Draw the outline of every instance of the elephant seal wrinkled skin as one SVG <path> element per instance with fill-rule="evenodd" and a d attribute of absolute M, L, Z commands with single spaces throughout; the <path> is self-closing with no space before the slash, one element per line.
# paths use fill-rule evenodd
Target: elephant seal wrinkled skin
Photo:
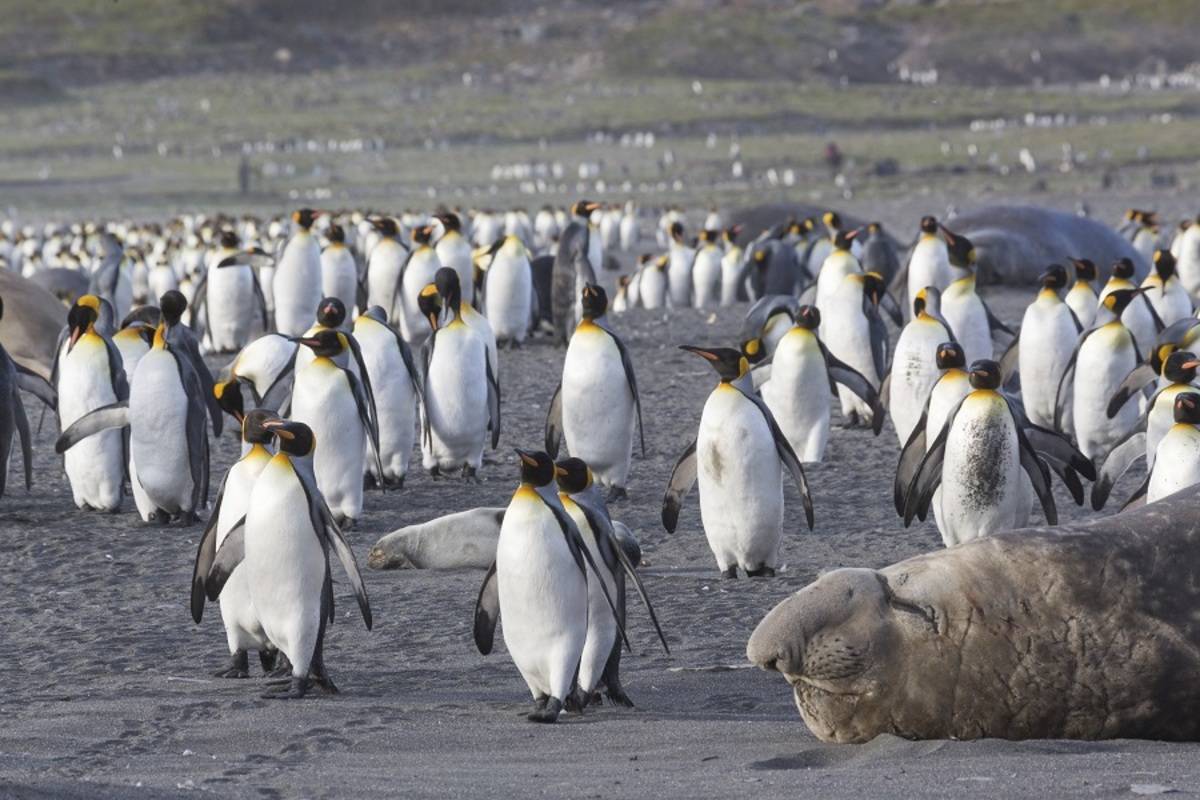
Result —
<path fill-rule="evenodd" d="M 1133 248 L 1131 243 L 1110 227 L 1096 220 L 1037 206 L 989 206 L 950 218 L 944 222 L 954 233 L 966 236 L 976 247 L 979 283 L 995 283 L 1032 286 L 1049 263 L 1070 264 L 1070 258 L 1087 258 L 1096 264 L 1102 281 L 1107 280 L 1110 266 L 1123 256 L 1132 259 L 1136 267 L 1138 284 L 1147 275 L 1150 266 L 1143 255 Z"/>
<path fill-rule="evenodd" d="M 918 739 L 1035 738 L 1200 740 L 1200 489 L 1193 488 L 1135 511 L 1082 524 L 1002 533 L 897 563 L 882 570 L 841 569 L 827 573 L 774 608 L 760 623 L 746 647 L 751 662 L 781 672 L 792 686 L 802 718 L 819 739 L 861 743 L 883 733 Z"/>
<path fill-rule="evenodd" d="M 66 322 L 67 310 L 52 294 L 29 280 L 11 271 L 0 268 L 0 296 L 5 302 L 5 312 L 0 322 L 0 341 L 16 362 L 48 379 L 54 359 L 54 351 L 60 330 Z"/>

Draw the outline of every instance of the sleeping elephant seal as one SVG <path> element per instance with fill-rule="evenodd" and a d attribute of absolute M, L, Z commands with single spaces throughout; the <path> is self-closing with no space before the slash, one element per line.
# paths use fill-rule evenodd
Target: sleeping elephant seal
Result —
<path fill-rule="evenodd" d="M 424 523 L 404 527 L 382 537 L 369 552 L 367 563 L 372 569 L 444 569 L 465 568 L 488 569 L 495 560 L 498 537 L 506 507 L 482 507 L 436 518 Z M 614 519 L 614 533 L 632 564 L 639 564 L 641 560 L 640 545 L 628 527 Z"/>
<path fill-rule="evenodd" d="M 1078 525 L 1001 533 L 900 562 L 881 570 L 841 569 L 828 573 L 775 607 L 756 628 L 746 650 L 753 664 L 780 671 L 792 686 L 802 718 L 817 737 L 826 741 L 863 742 L 885 733 L 910 738 L 1142 738 L 1168 740 L 1200 740 L 1200 489 L 1190 489 L 1135 511 Z"/>
<path fill-rule="evenodd" d="M 59 333 L 66 321 L 67 309 L 50 293 L 33 282 L 9 270 L 0 269 L 0 297 L 4 300 L 6 312 L 0 322 L 0 340 L 14 361 L 44 377 L 49 378 Z"/>
<path fill-rule="evenodd" d="M 946 225 L 956 233 L 966 236 L 976 248 L 979 283 L 996 283 L 1033 286 L 1046 265 L 1053 263 L 1070 263 L 1071 258 L 1087 258 L 1099 267 L 1101 280 L 1106 280 L 1110 265 L 1124 256 L 1132 259 L 1136 267 L 1138 284 L 1147 275 L 1150 266 L 1145 257 L 1134 248 L 1131 243 L 1110 227 L 1098 221 L 1072 214 L 1035 206 L 990 206 L 962 214 L 946 220 Z"/>

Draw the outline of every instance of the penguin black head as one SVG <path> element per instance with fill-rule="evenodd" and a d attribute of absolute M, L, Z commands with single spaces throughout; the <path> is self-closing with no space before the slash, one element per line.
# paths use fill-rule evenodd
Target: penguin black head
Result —
<path fill-rule="evenodd" d="M 449 211 L 443 211 L 435 214 L 435 218 L 440 221 L 447 232 L 456 232 L 461 231 L 461 221 L 458 215 Z"/>
<path fill-rule="evenodd" d="M 1067 274 L 1065 268 L 1059 264 L 1050 264 L 1038 279 L 1043 288 L 1049 289 L 1057 291 L 1065 286 L 1067 282 Z"/>
<path fill-rule="evenodd" d="M 685 232 L 683 224 L 678 221 L 674 221 L 670 227 L 670 235 L 673 240 L 677 241 L 681 241 Z"/>
<path fill-rule="evenodd" d="M 277 415 L 269 410 L 256 408 L 247 413 L 242 419 L 242 438 L 246 443 L 266 445 L 271 443 L 273 436 L 272 431 L 264 425 L 267 422 L 274 419 L 279 419 Z"/>
<path fill-rule="evenodd" d="M 993 390 L 998 389 L 1002 381 L 1002 375 L 999 364 L 995 360 L 981 359 L 972 363 L 968 375 L 970 385 L 975 389 L 982 389 Z"/>
<path fill-rule="evenodd" d="M 433 330 L 438 330 L 442 307 L 442 299 L 435 285 L 431 283 L 422 288 L 418 296 L 418 307 L 422 314 L 429 322 Z"/>
<path fill-rule="evenodd" d="M 866 227 L 867 233 L 873 236 L 881 234 L 883 231 L 882 223 L 875 221 L 869 223 Z"/>
<path fill-rule="evenodd" d="M 1153 256 L 1153 263 L 1156 272 L 1163 282 L 1165 282 L 1176 273 L 1176 260 L 1169 250 L 1156 249 Z"/>
<path fill-rule="evenodd" d="M 929 306 L 931 296 L 936 302 L 940 302 L 940 292 L 935 286 L 927 286 L 922 288 L 914 295 L 913 302 L 913 314 L 914 318 L 919 317 Z"/>
<path fill-rule="evenodd" d="M 555 477 L 560 490 L 568 494 L 574 494 L 586 490 L 592 483 L 592 474 L 587 464 L 581 459 L 573 457 L 555 462 Z"/>
<path fill-rule="evenodd" d="M 332 358 L 342 353 L 348 346 L 348 341 L 344 333 L 339 331 L 326 329 L 317 332 L 311 336 L 299 338 L 297 342 L 310 348 L 317 357 L 323 357 Z"/>
<path fill-rule="evenodd" d="M 216 383 L 213 387 L 213 393 L 220 408 L 231 416 L 239 423 L 243 423 L 245 417 L 244 406 L 240 383 L 237 378 L 231 378 L 227 381 Z"/>
<path fill-rule="evenodd" d="M 1154 370 L 1156 375 L 1163 375 L 1167 358 L 1174 352 L 1179 349 L 1178 343 L 1170 342 L 1165 342 L 1158 345 L 1150 350 L 1149 354 L 1151 366 Z"/>
<path fill-rule="evenodd" d="M 1192 352 L 1176 350 L 1165 357 L 1162 363 L 1161 374 L 1174 383 L 1190 383 L 1196 378 L 1196 370 L 1200 363 Z"/>
<path fill-rule="evenodd" d="M 601 286 L 593 284 L 586 284 L 581 292 L 582 315 L 584 319 L 594 320 L 604 316 L 607 310 L 607 298 L 605 290 Z"/>
<path fill-rule="evenodd" d="M 944 226 L 940 226 L 948 248 L 948 254 L 950 262 L 953 266 L 961 268 L 969 268 L 976 262 L 976 252 L 972 243 L 967 237 L 954 233 Z"/>
<path fill-rule="evenodd" d="M 461 284 L 458 274 L 453 268 L 443 267 L 436 272 L 434 284 L 438 293 L 455 316 L 459 316 L 461 305 Z"/>
<path fill-rule="evenodd" d="M 939 369 L 944 370 L 955 368 L 962 369 L 965 365 L 965 355 L 961 345 L 956 342 L 944 342 L 938 346 L 936 354 L 936 364 Z"/>
<path fill-rule="evenodd" d="M 327 236 L 330 242 L 334 244 L 344 244 L 345 240 L 345 232 L 342 226 L 337 224 L 334 224 L 328 229 Z"/>
<path fill-rule="evenodd" d="M 412 238 L 415 243 L 419 245 L 429 245 L 432 240 L 433 230 L 431 226 L 420 226 L 413 229 L 412 234 Z"/>
<path fill-rule="evenodd" d="M 1134 299 L 1139 295 L 1145 292 L 1147 287 L 1142 287 L 1135 289 L 1121 289 L 1113 291 L 1106 295 L 1102 302 L 1103 306 L 1113 313 L 1115 316 L 1120 317 L 1125 310 Z"/>
<path fill-rule="evenodd" d="M 186 297 L 180 292 L 176 290 L 169 290 L 160 297 L 159 308 L 163 319 L 169 328 L 178 324 L 188 305 Z"/>
<path fill-rule="evenodd" d="M 1095 281 L 1097 274 L 1095 263 L 1088 259 L 1071 259 L 1072 263 L 1074 267 L 1077 280 L 1088 282 Z"/>
<path fill-rule="evenodd" d="M 220 233 L 218 241 L 221 247 L 235 249 L 239 247 L 240 243 L 239 237 L 235 231 L 229 229 L 225 229 Z"/>
<path fill-rule="evenodd" d="M 823 215 L 822 219 L 829 231 L 834 232 L 842 230 L 843 224 L 841 218 L 835 211 L 828 211 Z"/>
<path fill-rule="evenodd" d="M 305 457 L 312 454 L 315 448 L 315 438 L 310 428 L 305 424 L 297 421 L 280 419 L 276 416 L 261 423 L 277 439 L 279 451 L 295 457 Z"/>
<path fill-rule="evenodd" d="M 737 239 L 740 235 L 743 225 L 737 224 L 725 229 L 724 236 L 727 241 L 732 244 L 736 243 Z"/>
<path fill-rule="evenodd" d="M 798 309 L 795 321 L 796 325 L 807 330 L 814 331 L 820 326 L 821 320 L 820 310 L 816 306 L 807 304 L 802 306 Z"/>
<path fill-rule="evenodd" d="M 720 236 L 720 232 L 714 229 L 705 229 L 699 232 L 699 241 L 705 243 L 714 243 L 718 241 Z"/>
<path fill-rule="evenodd" d="M 385 238 L 394 238 L 400 233 L 396 221 L 390 217 L 378 217 L 370 220 L 374 228 Z"/>
<path fill-rule="evenodd" d="M 1173 407 L 1174 421 L 1178 423 L 1195 425 L 1200 423 L 1200 394 L 1193 392 L 1183 392 L 1175 396 Z"/>
<path fill-rule="evenodd" d="M 315 222 L 316 212 L 310 208 L 302 208 L 292 214 L 292 219 L 301 229 L 306 230 L 310 229 Z"/>
<path fill-rule="evenodd" d="M 69 311 L 67 320 L 70 336 L 68 343 L 68 352 L 72 351 L 79 338 L 89 331 L 98 319 L 97 309 L 89 305 L 84 305 L 77 302 Z"/>
<path fill-rule="evenodd" d="M 938 230 L 939 226 L 938 220 L 934 216 L 928 215 L 922 218 L 920 222 L 920 229 L 923 233 L 930 234 L 936 234 Z"/>
<path fill-rule="evenodd" d="M 802 234 L 808 234 L 812 232 L 816 229 L 816 220 L 811 217 L 807 217 L 800 223 Z"/>
<path fill-rule="evenodd" d="M 547 453 L 539 451 L 525 451 L 517 448 L 515 451 L 520 458 L 520 466 L 521 482 L 536 487 L 548 486 L 556 478 L 556 468 L 554 462 Z"/>
<path fill-rule="evenodd" d="M 756 337 L 741 342 L 740 351 L 749 364 L 756 364 L 764 360 L 767 354 L 760 338 Z"/>
<path fill-rule="evenodd" d="M 833 240 L 833 246 L 840 250 L 849 250 L 857 231 L 852 231 L 848 232 L 838 229 L 834 235 Z"/>
<path fill-rule="evenodd" d="M 886 289 L 886 283 L 882 275 L 873 271 L 862 274 L 862 279 L 864 296 L 868 297 L 874 305 L 878 305 Z"/>
<path fill-rule="evenodd" d="M 707 360 L 712 368 L 718 373 L 722 383 L 728 383 L 745 375 L 749 368 L 748 360 L 742 354 L 740 350 L 724 347 L 707 349 L 694 346 L 684 345 L 680 349 L 696 354 Z"/>
<path fill-rule="evenodd" d="M 1112 266 L 1112 277 L 1128 280 L 1133 278 L 1135 274 L 1135 267 L 1131 259 L 1127 258 L 1118 259 Z"/>
<path fill-rule="evenodd" d="M 341 300 L 335 297 L 327 297 L 322 299 L 318 305 L 316 316 L 317 322 L 326 328 L 336 328 L 342 325 L 346 317 L 346 309 Z"/>
<path fill-rule="evenodd" d="M 590 216 L 600 205 L 594 202 L 586 200 L 580 200 L 572 206 L 571 211 L 574 216 L 580 217 L 585 219 L 590 218 Z"/>

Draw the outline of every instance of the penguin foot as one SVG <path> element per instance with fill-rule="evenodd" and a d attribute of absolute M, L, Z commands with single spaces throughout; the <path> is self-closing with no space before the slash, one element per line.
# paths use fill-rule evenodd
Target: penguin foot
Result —
<path fill-rule="evenodd" d="M 737 570 L 737 565 L 731 566 L 721 572 L 721 577 L 724 579 L 735 579 L 738 577 Z"/>
<path fill-rule="evenodd" d="M 261 667 L 264 675 L 269 675 L 275 669 L 279 656 L 282 654 L 276 650 L 264 650 L 258 652 Z"/>
<path fill-rule="evenodd" d="M 626 488 L 621 486 L 620 486 L 611 487 L 606 499 L 607 503 L 612 503 L 629 498 Z"/>
<path fill-rule="evenodd" d="M 563 709 L 563 703 L 556 698 L 550 697 L 542 707 L 535 706 L 535 710 L 527 715 L 527 719 L 532 722 L 549 724 L 556 723 L 560 714 Z"/>
<path fill-rule="evenodd" d="M 181 512 L 174 521 L 174 524 L 179 527 L 187 527 L 197 523 L 201 520 L 194 510 L 185 512 Z"/>
<path fill-rule="evenodd" d="M 583 692 L 577 686 L 568 696 L 564 704 L 564 709 L 568 712 L 582 714 L 590 699 L 589 695 Z"/>
<path fill-rule="evenodd" d="M 341 692 L 326 672 L 319 674 L 314 674 L 310 676 L 311 682 L 319 687 L 325 694 L 337 694 Z"/>
<path fill-rule="evenodd" d="M 598 689 L 592 692 L 588 698 L 587 705 L 603 706 L 604 702 L 602 694 Z"/>
<path fill-rule="evenodd" d="M 369 472 L 363 475 L 363 488 L 367 490 L 376 488 L 379 484 L 374 474 Z"/>
<path fill-rule="evenodd" d="M 341 531 L 345 532 L 353 529 L 356 524 L 356 520 L 351 517 L 335 514 L 333 519 Z"/>
<path fill-rule="evenodd" d="M 840 426 L 844 429 L 858 427 L 860 423 L 858 414 L 856 411 L 852 411 L 843 421 Z"/>
<path fill-rule="evenodd" d="M 436 481 L 441 479 L 443 477 L 439 466 L 435 465 L 429 469 L 429 473 L 432 480 Z"/>
<path fill-rule="evenodd" d="M 275 689 L 271 689 L 262 693 L 260 697 L 264 699 L 299 699 L 305 696 L 309 685 L 309 678 L 302 678 L 294 676 L 287 683 L 287 688 Z"/>
<path fill-rule="evenodd" d="M 275 657 L 274 662 L 274 666 L 269 672 L 265 672 L 266 677 L 273 679 L 282 679 L 286 682 L 292 672 L 292 666 L 289 660 L 285 654 L 279 651 Z"/>
<path fill-rule="evenodd" d="M 213 673 L 213 677 L 232 679 L 244 679 L 249 677 L 248 668 L 248 659 L 246 650 L 238 650 L 231 654 L 229 662 L 226 668 Z"/>
<path fill-rule="evenodd" d="M 149 524 L 160 526 L 164 526 L 168 524 L 171 518 L 169 513 L 162 509 L 156 509 L 151 515 L 147 522 Z"/>
<path fill-rule="evenodd" d="M 462 479 L 466 482 L 477 484 L 481 483 L 481 482 L 477 475 L 477 470 L 469 465 L 464 465 L 462 472 Z"/>
<path fill-rule="evenodd" d="M 764 566 L 756 570 L 746 570 L 747 577 L 756 578 L 760 577 L 767 578 L 775 577 L 775 569 L 766 566 Z"/>
<path fill-rule="evenodd" d="M 624 691 L 622 687 L 618 686 L 614 688 L 606 688 L 608 698 L 613 704 L 629 708 L 636 707 L 633 702 Z"/>

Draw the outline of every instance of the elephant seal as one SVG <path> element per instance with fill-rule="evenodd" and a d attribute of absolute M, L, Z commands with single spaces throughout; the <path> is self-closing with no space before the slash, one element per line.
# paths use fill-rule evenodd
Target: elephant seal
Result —
<path fill-rule="evenodd" d="M 1198 740 L 1200 729 L 1200 489 L 1192 488 L 1134 511 L 1086 523 L 997 534 L 934 553 L 918 556 L 882 569 L 840 569 L 827 573 L 777 606 L 759 623 L 746 648 L 751 662 L 782 673 L 793 688 L 801 717 L 820 740 L 863 743 L 883 733 L 917 739 L 1034 738 Z"/>
<path fill-rule="evenodd" d="M 498 537 L 506 507 L 482 507 L 436 518 L 424 523 L 404 527 L 382 537 L 369 552 L 367 563 L 371 569 L 445 569 L 465 568 L 488 569 L 495 560 Z M 627 526 L 614 520 L 614 533 L 632 564 L 639 564 L 641 560 L 640 544 Z"/>
<path fill-rule="evenodd" d="M 1032 286 L 1049 263 L 1069 264 L 1070 258 L 1087 258 L 1096 264 L 1102 281 L 1107 279 L 1111 264 L 1123 257 L 1132 259 L 1137 271 L 1136 284 L 1148 274 L 1150 266 L 1145 257 L 1114 229 L 1096 220 L 1037 206 L 988 206 L 945 220 L 945 225 L 957 234 L 965 235 L 975 246 L 977 257 L 977 272 L 980 283 L 994 283 Z"/>
<path fill-rule="evenodd" d="M 59 333 L 66 321 L 67 309 L 49 292 L 27 279 L 9 270 L 0 269 L 0 297 L 4 300 L 6 312 L 0 322 L 0 340 L 14 361 L 48 379 L 53 363 Z"/>

